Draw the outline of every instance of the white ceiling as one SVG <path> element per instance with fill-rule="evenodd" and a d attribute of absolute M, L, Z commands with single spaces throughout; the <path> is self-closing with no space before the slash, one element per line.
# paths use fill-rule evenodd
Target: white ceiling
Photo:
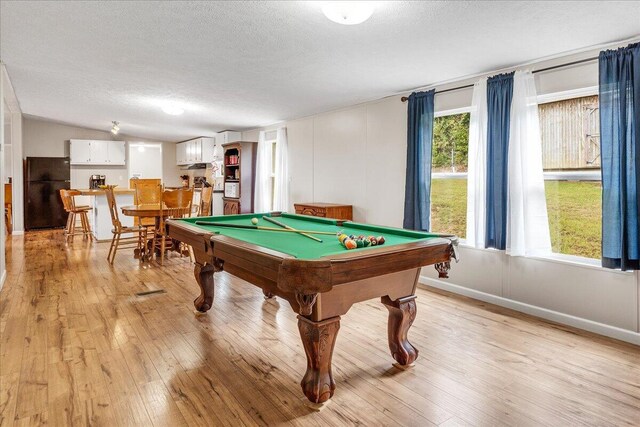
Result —
<path fill-rule="evenodd" d="M 179 140 L 227 129 L 240 130 L 325 111 L 456 78 L 489 71 L 564 52 L 631 37 L 640 34 L 640 2 L 494 2 L 474 1 L 442 2 L 382 2 L 369 20 L 357 26 L 342 26 L 325 19 L 317 2 L 21 2 L 1 1 L 0 6 L 0 57 L 5 63 L 24 113 L 91 128 L 110 130 L 111 120 L 120 120 L 122 133 L 161 140 Z M 168 100 L 183 102 L 186 112 L 181 116 L 168 116 L 157 105 Z"/>

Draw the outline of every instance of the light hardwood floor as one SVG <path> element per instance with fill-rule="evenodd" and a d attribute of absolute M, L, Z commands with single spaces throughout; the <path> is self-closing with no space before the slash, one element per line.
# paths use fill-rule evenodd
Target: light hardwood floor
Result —
<path fill-rule="evenodd" d="M 418 289 L 418 316 L 408 336 L 420 352 L 415 368 L 407 371 L 394 370 L 386 341 L 387 310 L 378 300 L 356 305 L 342 320 L 333 360 L 337 390 L 331 402 L 319 413 L 306 408 L 299 384 L 307 364 L 293 313 L 284 300 L 264 300 L 260 289 L 224 273 L 217 275 L 215 307 L 205 315 L 194 316 L 192 301 L 198 292 L 188 258 L 170 257 L 163 266 L 141 264 L 120 252 L 113 267 L 106 262 L 107 243 L 85 243 L 78 237 L 66 247 L 61 232 L 39 232 L 8 238 L 8 279 L 0 296 L 0 425 L 194 425 L 413 425 L 417 426 L 500 425 L 640 425 L 640 348 L 450 294 Z M 164 288 L 168 293 L 137 297 L 135 292 Z"/>

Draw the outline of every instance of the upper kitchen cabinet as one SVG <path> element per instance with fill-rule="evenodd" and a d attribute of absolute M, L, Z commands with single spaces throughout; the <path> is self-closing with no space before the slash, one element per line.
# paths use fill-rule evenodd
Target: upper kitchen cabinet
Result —
<path fill-rule="evenodd" d="M 126 150 L 124 141 L 110 141 L 88 140 L 70 140 L 70 153 L 71 165 L 105 165 L 122 166 L 126 165 Z"/>
<path fill-rule="evenodd" d="M 126 147 L 124 141 L 110 141 L 108 144 L 108 165 L 126 165 Z"/>
<path fill-rule="evenodd" d="M 192 140 L 181 142 L 176 144 L 176 161 L 177 165 L 187 165 L 199 163 L 209 163 L 215 161 L 215 148 L 216 142 L 214 138 L 197 138 Z"/>
<path fill-rule="evenodd" d="M 227 131 L 223 132 L 221 132 L 217 134 L 215 138 L 216 140 L 216 144 L 221 146 L 228 143 L 240 141 L 242 140 L 241 132 Z"/>
<path fill-rule="evenodd" d="M 181 143 L 177 143 L 176 146 L 176 161 L 177 165 L 183 165 L 188 164 L 187 155 L 187 144 L 188 143 L 185 142 Z"/>

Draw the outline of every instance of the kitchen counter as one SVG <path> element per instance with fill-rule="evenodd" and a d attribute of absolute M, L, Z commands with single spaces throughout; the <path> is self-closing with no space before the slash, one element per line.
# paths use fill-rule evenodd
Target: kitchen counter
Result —
<path fill-rule="evenodd" d="M 92 231 L 98 242 L 111 240 L 113 236 L 112 232 L 113 226 L 106 196 L 104 189 L 76 189 L 89 201 L 88 203 L 92 208 L 89 214 L 91 218 L 92 226 Z M 132 189 L 114 187 L 114 193 L 118 210 L 121 206 L 134 205 L 134 195 L 135 191 Z M 118 212 L 120 221 L 123 226 L 133 226 L 133 218 L 125 216 Z"/>
<path fill-rule="evenodd" d="M 105 190 L 103 189 L 76 189 L 84 196 L 90 196 L 103 195 L 105 194 Z M 114 187 L 114 194 L 134 194 L 135 190 L 134 189 L 120 188 L 116 187 L 115 189 Z"/>

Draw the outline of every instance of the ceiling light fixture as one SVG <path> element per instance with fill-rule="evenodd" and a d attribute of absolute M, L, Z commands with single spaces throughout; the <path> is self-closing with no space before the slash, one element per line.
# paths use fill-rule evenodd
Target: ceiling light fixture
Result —
<path fill-rule="evenodd" d="M 112 125 L 111 132 L 112 134 L 117 135 L 120 129 L 119 124 L 120 123 L 116 121 L 112 121 Z"/>
<path fill-rule="evenodd" d="M 322 10 L 325 16 L 330 20 L 337 23 L 347 25 L 354 25 L 359 24 L 367 20 L 372 14 L 374 10 L 374 2 L 366 1 L 325 1 L 322 7 Z"/>
<path fill-rule="evenodd" d="M 174 103 L 166 103 L 162 106 L 162 110 L 167 114 L 172 115 L 180 115 L 184 113 L 184 109 Z"/>

